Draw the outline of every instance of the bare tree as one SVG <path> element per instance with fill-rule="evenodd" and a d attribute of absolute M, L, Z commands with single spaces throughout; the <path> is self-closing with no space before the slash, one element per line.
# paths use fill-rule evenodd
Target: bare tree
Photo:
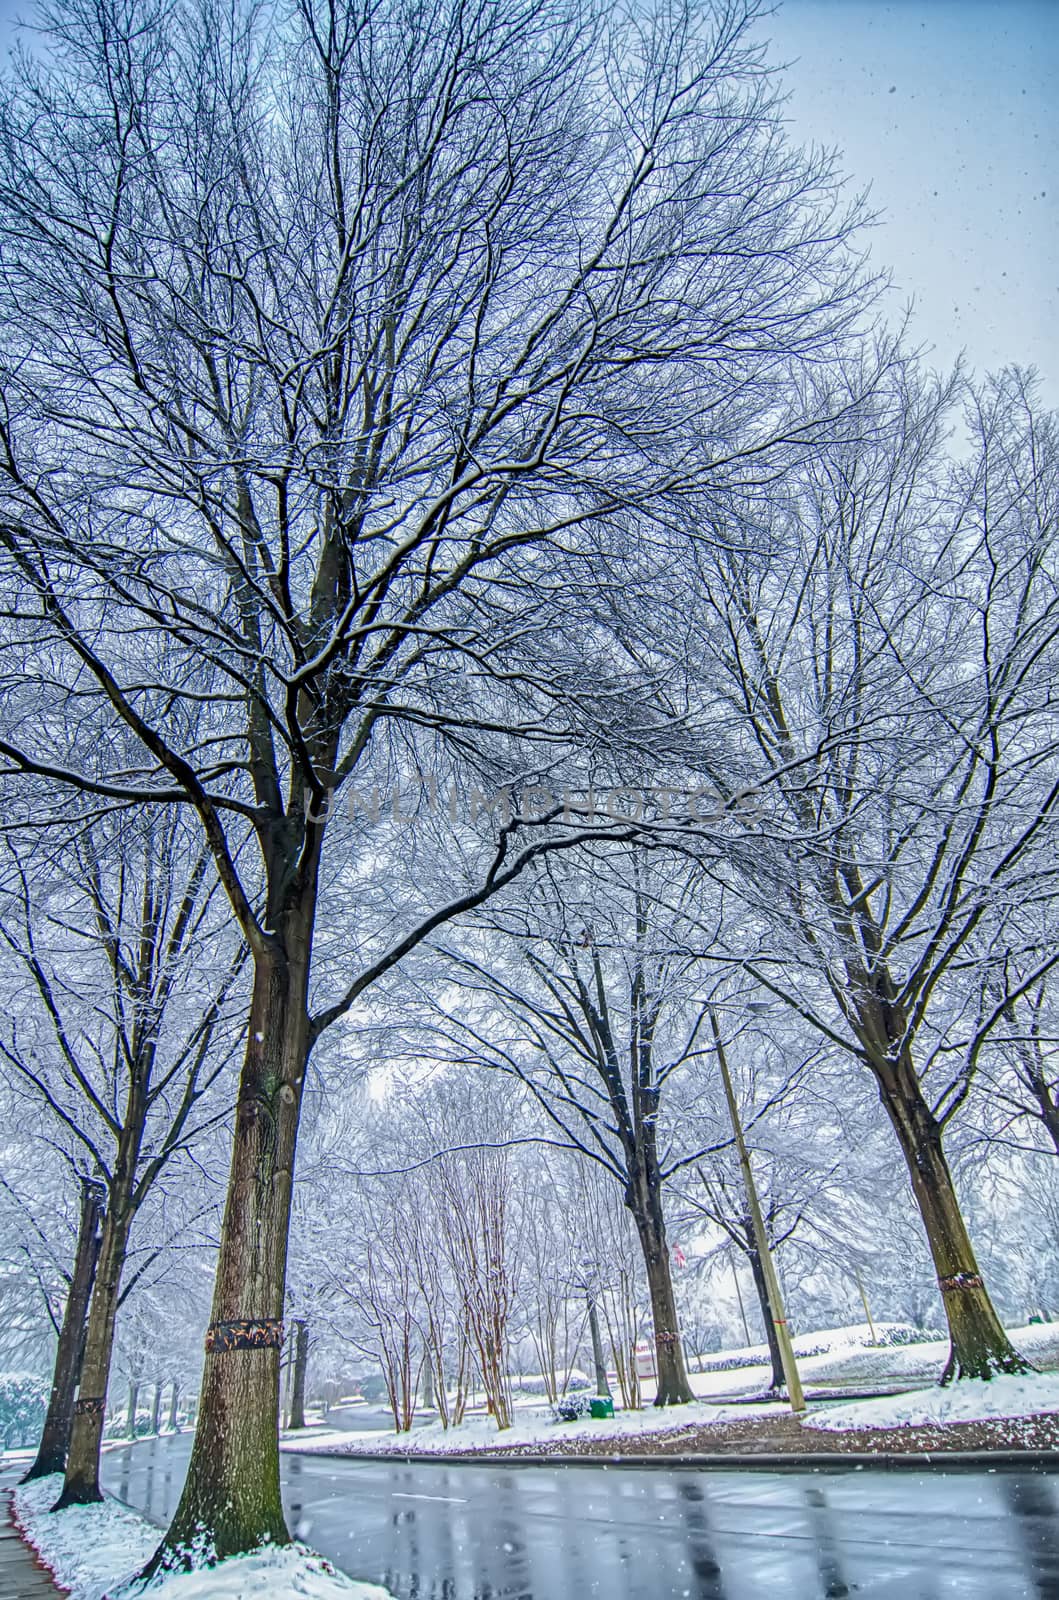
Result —
<path fill-rule="evenodd" d="M 736 1251 L 748 1261 L 765 1331 L 771 1366 L 771 1389 L 778 1393 L 787 1387 L 774 1319 L 779 1313 L 773 1311 L 753 1225 L 742 1184 L 716 1168 L 711 1173 L 700 1167 L 701 1194 L 683 1198 L 720 1228 Z M 774 1250 L 793 1235 L 801 1218 L 797 1215 L 783 1218 L 783 1202 L 770 1192 L 768 1202 L 762 1209 L 770 1249 Z"/>
<path fill-rule="evenodd" d="M 481 1148 L 442 1158 L 437 1164 L 437 1181 L 442 1202 L 439 1213 L 451 1273 L 459 1293 L 466 1336 L 475 1354 L 489 1409 L 501 1431 L 511 1424 L 511 1397 L 508 1326 L 516 1278 L 509 1215 L 511 1178 L 506 1150 Z"/>
<path fill-rule="evenodd" d="M 177 812 L 90 825 L 50 864 L 8 846 L 0 936 L 13 968 L 22 974 L 22 997 L 0 1027 L 0 1057 L 13 1089 L 41 1108 L 65 1137 L 78 1145 L 106 1193 L 61 1504 L 100 1500 L 99 1455 L 115 1329 L 132 1226 L 149 1193 L 169 1167 L 227 1108 L 209 1094 L 234 1052 L 221 1030 L 246 956 L 245 945 L 233 948 L 226 919 L 215 916 L 219 896 L 208 853 L 195 841 Z"/>
<path fill-rule="evenodd" d="M 294 1319 L 294 1346 L 292 1354 L 291 1399 L 287 1427 L 291 1430 L 305 1429 L 305 1406 L 308 1356 L 310 1343 L 308 1321 L 303 1318 Z"/>
<path fill-rule="evenodd" d="M 98 1181 L 82 1176 L 80 1221 L 62 1321 L 58 1329 L 51 1393 L 37 1453 L 22 1482 L 65 1471 L 74 1415 L 74 1405 L 84 1351 L 89 1306 L 100 1249 L 104 1194 Z"/>
<path fill-rule="evenodd" d="M 1003 963 L 1006 970 L 1000 980 L 987 966 L 983 986 L 983 1009 L 988 1015 L 999 1002 L 1001 1015 L 982 1043 L 975 1094 L 979 1107 L 985 1102 L 982 1136 L 987 1142 L 1006 1145 L 1017 1141 L 1017 1129 L 1033 1126 L 1049 1140 L 1055 1152 L 1059 1154 L 1059 1039 L 1055 1017 L 1054 982 L 1045 974 L 1027 985 L 1009 957 Z"/>
<path fill-rule="evenodd" d="M 935 1263 L 953 1342 L 945 1378 L 1023 1369 L 986 1292 L 943 1149 L 944 1130 L 967 1099 L 984 1041 L 1059 960 L 1054 940 L 1021 936 L 1015 910 L 1054 897 L 1058 750 L 1051 698 L 1059 646 L 1059 604 L 1054 567 L 1059 493 L 1054 421 L 1040 414 L 1024 378 L 1011 373 L 969 397 L 973 456 L 949 471 L 937 451 L 953 397 L 900 364 L 864 413 L 861 441 L 824 452 L 773 505 L 770 557 L 703 551 L 697 580 L 703 681 L 741 782 L 762 785 L 757 835 L 732 846 L 733 882 L 758 921 L 726 933 L 724 954 L 872 1074 L 904 1158 Z"/>
<path fill-rule="evenodd" d="M 633 506 L 651 517 L 705 474 L 721 481 L 744 451 L 757 458 L 798 429 L 775 399 L 791 363 L 827 349 L 861 305 L 858 272 L 845 247 L 851 220 L 826 160 L 788 150 L 745 0 L 703 9 L 678 3 L 623 14 L 563 0 L 415 0 L 408 5 L 302 0 L 286 14 L 193 3 L 176 11 L 131 0 L 59 0 L 50 10 L 41 62 L 16 61 L 0 123 L 0 463 L 9 645 L 23 677 L 0 748 L 11 772 L 40 775 L 111 803 L 188 807 L 196 814 L 255 967 L 230 1179 L 194 1451 L 167 1547 L 179 1552 L 206 1532 L 219 1557 L 288 1537 L 280 1504 L 276 1426 L 288 1215 L 302 1085 L 314 1041 L 426 933 L 510 880 L 531 851 L 510 830 L 441 904 L 414 904 L 357 933 L 358 958 L 315 997 L 309 988 L 319 895 L 343 850 L 353 878 L 365 870 L 362 832 L 338 814 L 341 791 L 379 777 L 389 753 L 420 765 L 439 748 L 510 774 L 539 766 L 532 746 L 565 731 L 579 666 L 559 671 L 547 641 L 549 603 L 568 560 L 588 556 L 608 521 Z M 102 710 L 124 737 L 78 745 L 80 730 Z"/>
<path fill-rule="evenodd" d="M 678 1119 L 665 1117 L 666 1098 L 680 1081 L 680 1071 L 703 1054 L 696 1041 L 703 1013 L 695 998 L 698 964 L 681 907 L 690 880 L 682 863 L 675 869 L 632 851 L 624 868 L 590 860 L 584 872 L 547 867 L 534 878 L 532 906 L 511 906 L 485 936 L 447 947 L 455 981 L 478 1002 L 462 1010 L 453 1002 L 435 1008 L 434 1049 L 451 1049 L 463 1059 L 513 1075 L 525 1084 L 566 1145 L 602 1167 L 618 1184 L 636 1226 L 645 1262 L 654 1322 L 658 1377 L 655 1405 L 679 1404 L 693 1399 L 681 1350 L 662 1192 L 673 1174 L 726 1142 L 712 1117 L 695 1128 L 683 1105 Z"/>
<path fill-rule="evenodd" d="M 552 1171 L 548 1152 L 535 1150 L 520 1198 L 518 1220 L 520 1247 L 520 1268 L 515 1307 L 520 1326 L 528 1336 L 547 1399 L 553 1404 L 565 1391 L 584 1331 L 586 1318 L 585 1293 L 596 1280 L 593 1261 L 578 1261 L 579 1229 L 573 1227 L 569 1199 L 560 1186 L 561 1174 Z"/>

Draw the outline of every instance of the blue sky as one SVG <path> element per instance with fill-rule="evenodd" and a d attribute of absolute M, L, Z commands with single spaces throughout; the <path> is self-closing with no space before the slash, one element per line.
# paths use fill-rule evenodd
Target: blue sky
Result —
<path fill-rule="evenodd" d="M 866 186 L 882 219 L 872 235 L 873 260 L 892 269 L 897 287 L 895 309 L 911 298 L 915 304 L 913 335 L 945 367 L 963 350 L 974 367 L 984 371 L 1010 360 L 1039 367 L 1049 401 L 1059 405 L 1059 122 L 1052 107 L 1059 78 L 1059 0 L 785 0 L 760 25 L 777 61 L 785 62 L 791 132 L 797 139 L 840 148 L 843 168 L 858 186 Z M 12 17 L 33 12 L 29 0 L 0 0 L 0 36 L 10 37 Z"/>
<path fill-rule="evenodd" d="M 872 235 L 872 259 L 892 269 L 901 300 L 915 299 L 914 337 L 933 348 L 939 365 L 948 365 L 962 349 L 979 371 L 1011 361 L 1038 366 L 1049 402 L 1059 405 L 1059 97 L 1059 0 L 786 0 L 761 28 L 773 41 L 775 59 L 786 62 L 791 132 L 799 139 L 841 148 L 843 169 L 869 190 L 882 219 Z"/>

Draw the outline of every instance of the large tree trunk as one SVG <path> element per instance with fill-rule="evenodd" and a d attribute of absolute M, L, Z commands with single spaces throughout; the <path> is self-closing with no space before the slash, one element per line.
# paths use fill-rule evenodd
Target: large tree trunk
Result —
<path fill-rule="evenodd" d="M 305 1398 L 309 1336 L 307 1322 L 303 1319 L 297 1319 L 294 1324 L 295 1334 L 291 1404 L 288 1429 L 304 1429 L 306 1425 L 305 1418 Z"/>
<path fill-rule="evenodd" d="M 131 1222 L 126 1197 L 112 1193 L 104 1220 L 95 1283 L 90 1304 L 86 1336 L 63 1489 L 54 1509 L 99 1502 L 103 1498 L 99 1483 L 99 1461 L 113 1350 L 115 1323 Z"/>
<path fill-rule="evenodd" d="M 306 1004 L 311 915 L 307 912 L 296 929 L 287 918 L 285 950 L 274 948 L 257 957 L 245 1055 L 237 1101 L 234 1140 L 200 1394 L 198 1421 L 183 1493 L 166 1537 L 146 1570 L 148 1575 L 164 1566 L 189 1565 L 192 1547 L 206 1540 L 220 1559 L 272 1543 L 290 1543 L 280 1498 L 278 1435 L 280 1364 L 288 1231 L 299 1109 L 309 1044 Z"/>
<path fill-rule="evenodd" d="M 641 1166 L 629 1186 L 626 1202 L 633 1214 L 644 1258 L 651 1304 L 656 1350 L 657 1384 L 654 1404 L 658 1407 L 691 1402 L 694 1398 L 687 1375 L 681 1343 L 661 1201 L 660 1185 L 656 1177 Z"/>
<path fill-rule="evenodd" d="M 786 1380 L 774 1318 L 774 1313 L 770 1304 L 767 1283 L 759 1252 L 752 1243 L 747 1250 L 748 1258 L 765 1328 L 772 1370 L 770 1389 L 778 1392 L 786 1390 Z"/>
<path fill-rule="evenodd" d="M 101 1185 L 82 1178 L 81 1214 L 72 1274 L 57 1346 L 49 1404 L 36 1457 L 23 1478 L 22 1483 L 44 1476 L 65 1472 L 74 1416 L 74 1402 L 85 1347 L 87 1315 L 100 1248 L 103 1205 Z"/>
<path fill-rule="evenodd" d="M 942 1130 L 924 1099 L 912 1064 L 906 1061 L 893 1068 L 889 1063 L 877 1070 L 882 1100 L 902 1148 L 935 1267 L 950 1333 L 950 1354 L 940 1382 L 946 1383 L 955 1378 L 990 1378 L 997 1373 L 1019 1373 L 1031 1370 L 1008 1340 L 980 1273 L 942 1147 Z"/>

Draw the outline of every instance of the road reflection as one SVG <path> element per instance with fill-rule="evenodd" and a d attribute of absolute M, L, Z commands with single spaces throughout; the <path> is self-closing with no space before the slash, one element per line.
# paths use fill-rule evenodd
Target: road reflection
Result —
<path fill-rule="evenodd" d="M 1057 1480 L 1047 1474 L 942 1472 L 707 1472 L 598 1466 L 509 1468 L 372 1462 L 288 1454 L 282 1457 L 286 1503 L 291 1530 L 355 1577 L 381 1582 L 400 1600 L 715 1600 L 841 1600 L 868 1593 L 876 1600 L 936 1600 L 943 1594 L 966 1600 L 1059 1600 L 1059 1542 L 1056 1537 Z M 104 1480 L 111 1490 L 164 1523 L 179 1495 L 192 1439 L 187 1436 L 134 1445 L 105 1455 Z"/>

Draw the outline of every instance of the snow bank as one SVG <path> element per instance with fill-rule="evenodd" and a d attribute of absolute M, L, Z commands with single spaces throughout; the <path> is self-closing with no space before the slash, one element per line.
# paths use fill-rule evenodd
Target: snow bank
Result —
<path fill-rule="evenodd" d="M 998 1376 L 989 1381 L 964 1379 L 946 1386 L 867 1401 L 840 1404 L 813 1411 L 805 1420 L 805 1427 L 829 1431 L 868 1428 L 885 1428 L 945 1424 L 1001 1418 L 1019 1418 L 1035 1414 L 1059 1411 L 1059 1375 L 1037 1373 L 1017 1376 Z"/>
<path fill-rule="evenodd" d="M 99 1600 L 144 1594 L 155 1600 L 304 1600 L 393 1600 L 388 1591 L 374 1585 L 354 1582 L 302 1545 L 265 1549 L 212 1566 L 158 1577 L 145 1589 L 124 1589 L 152 1555 L 159 1541 L 159 1529 L 111 1497 L 102 1504 L 50 1512 L 63 1484 L 59 1475 L 20 1486 L 15 1493 L 15 1513 L 19 1524 L 59 1583 L 71 1591 L 71 1600 Z"/>
<path fill-rule="evenodd" d="M 228 1560 L 214 1567 L 170 1576 L 134 1594 L 145 1594 L 152 1600 L 340 1600 L 392 1600 L 389 1592 L 378 1586 L 355 1582 L 339 1572 L 323 1559 L 299 1544 L 282 1549 L 272 1548 Z"/>
<path fill-rule="evenodd" d="M 99 1600 L 110 1588 L 135 1575 L 150 1557 L 159 1542 L 159 1529 L 111 1498 L 101 1505 L 69 1508 L 56 1514 L 49 1513 L 63 1486 L 61 1474 L 34 1480 L 15 1489 L 14 1505 L 17 1521 L 59 1583 L 69 1588 L 77 1600 Z"/>

